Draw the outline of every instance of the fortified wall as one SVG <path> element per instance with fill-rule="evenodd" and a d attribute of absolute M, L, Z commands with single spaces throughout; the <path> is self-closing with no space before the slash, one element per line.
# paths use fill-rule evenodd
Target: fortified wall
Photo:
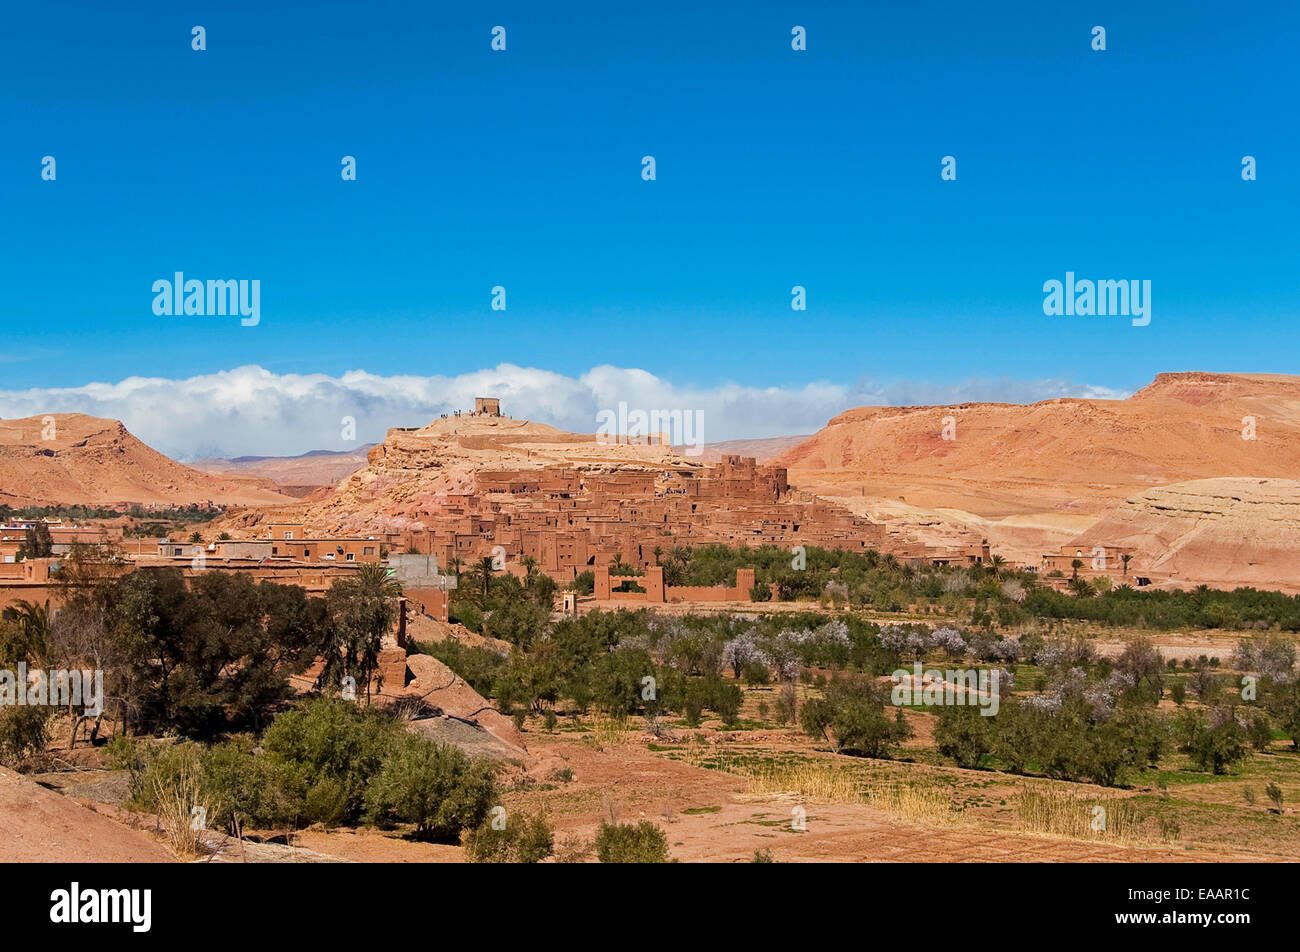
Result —
<path fill-rule="evenodd" d="M 690 602 L 694 603 L 750 601 L 750 592 L 755 583 L 755 569 L 737 569 L 737 584 L 733 586 L 665 586 L 662 566 L 648 566 L 643 576 L 611 576 L 608 565 L 600 565 L 593 569 L 595 582 L 593 594 L 597 601 L 655 603 Z M 623 589 L 629 583 L 636 583 L 643 591 Z"/>

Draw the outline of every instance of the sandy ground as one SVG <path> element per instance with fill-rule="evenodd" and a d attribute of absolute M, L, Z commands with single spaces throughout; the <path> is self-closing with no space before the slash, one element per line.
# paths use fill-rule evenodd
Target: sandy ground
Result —
<path fill-rule="evenodd" d="M 26 778 L 0 767 L 0 862 L 175 862 L 173 854 L 145 832 L 134 830 Z"/>
<path fill-rule="evenodd" d="M 592 840 L 602 819 L 613 815 L 621 822 L 651 820 L 667 831 L 672 857 L 685 862 L 748 862 L 756 850 L 771 850 L 774 859 L 785 862 L 1170 862 L 1259 861 L 1258 855 L 1171 846 L 1129 847 L 995 828 L 953 828 L 896 820 L 883 810 L 860 804 L 802 802 L 790 797 L 755 797 L 744 793 L 745 780 L 726 773 L 671 760 L 634 740 L 602 751 L 585 742 L 558 735 L 527 734 L 531 750 L 544 751 L 566 762 L 575 777 L 561 791 L 524 792 L 506 799 L 525 809 L 548 808 L 560 841 L 567 835 Z M 801 805 L 806 813 L 806 831 L 794 830 L 795 808 Z"/>

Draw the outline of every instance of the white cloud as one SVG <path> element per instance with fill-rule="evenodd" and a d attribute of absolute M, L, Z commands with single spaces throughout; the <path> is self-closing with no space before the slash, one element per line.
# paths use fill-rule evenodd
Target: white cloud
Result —
<path fill-rule="evenodd" d="M 1063 396 L 1121 398 L 1127 393 L 1061 381 L 974 380 L 953 384 L 859 382 L 853 385 L 820 382 L 763 388 L 730 383 L 704 387 L 673 384 L 644 370 L 599 366 L 575 378 L 544 370 L 505 364 L 456 376 L 381 376 L 354 370 L 340 376 L 276 374 L 255 365 L 184 379 L 130 377 L 117 383 L 92 383 L 80 387 L 0 391 L 0 416 L 10 418 L 74 412 L 121 420 L 130 431 L 150 445 L 178 459 L 191 460 L 206 456 L 295 455 L 315 449 L 346 449 L 382 439 L 389 426 L 420 426 L 442 414 L 472 407 L 474 396 L 500 396 L 504 413 L 580 432 L 596 432 L 598 411 L 626 402 L 631 409 L 701 411 L 705 442 L 816 432 L 833 416 L 852 407 L 873 404 L 948 404 L 979 400 L 1029 402 Z M 357 442 L 342 440 L 343 417 L 355 417 Z"/>

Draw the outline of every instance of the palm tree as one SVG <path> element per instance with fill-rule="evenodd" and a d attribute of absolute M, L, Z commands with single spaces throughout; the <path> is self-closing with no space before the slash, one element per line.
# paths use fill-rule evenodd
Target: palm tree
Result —
<path fill-rule="evenodd" d="M 338 684 L 343 676 L 355 675 L 365 683 L 367 700 L 371 698 L 371 682 L 377 667 L 383 638 L 391 629 L 397 618 L 396 600 L 402 593 L 401 585 L 382 563 L 362 563 L 352 577 L 334 582 L 326 596 L 327 610 L 330 616 L 329 642 L 324 651 L 325 665 L 318 683 Z"/>
<path fill-rule="evenodd" d="M 453 556 L 450 560 L 448 565 L 453 571 L 458 585 L 461 575 L 461 570 L 464 564 L 463 560 L 457 556 Z"/>
<path fill-rule="evenodd" d="M 51 629 L 51 619 L 48 602 L 44 606 L 23 600 L 19 600 L 12 607 L 13 616 L 17 623 L 22 637 L 16 646 L 19 660 L 30 660 L 39 664 L 43 661 L 49 648 Z"/>
<path fill-rule="evenodd" d="M 400 597 L 403 591 L 401 583 L 394 577 L 389 568 L 378 562 L 369 562 L 360 564 L 356 574 L 356 582 L 361 593 L 369 597 L 386 599 Z"/>
<path fill-rule="evenodd" d="M 486 556 L 479 559 L 475 564 L 473 573 L 476 577 L 480 577 L 482 581 L 482 596 L 485 606 L 489 593 L 490 583 L 494 569 L 494 559 L 490 556 Z"/>
<path fill-rule="evenodd" d="M 1123 574 L 1126 579 L 1127 576 L 1128 566 L 1133 557 L 1130 553 L 1121 554 L 1120 559 L 1123 565 Z"/>
<path fill-rule="evenodd" d="M 1076 580 L 1078 577 L 1078 573 L 1083 565 L 1082 559 L 1076 558 L 1071 561 L 1072 571 L 1072 580 Z"/>

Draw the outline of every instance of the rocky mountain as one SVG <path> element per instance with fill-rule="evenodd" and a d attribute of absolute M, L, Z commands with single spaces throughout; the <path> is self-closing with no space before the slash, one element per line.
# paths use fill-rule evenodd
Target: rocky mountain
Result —
<path fill-rule="evenodd" d="M 1086 552 L 1100 543 L 1131 548 L 1142 571 L 1168 578 L 1179 584 L 1207 584 L 1217 587 L 1249 586 L 1300 591 L 1300 481 L 1283 479 L 1219 478 L 1192 481 L 1149 489 L 1128 498 L 1094 525 L 1077 541 Z"/>

